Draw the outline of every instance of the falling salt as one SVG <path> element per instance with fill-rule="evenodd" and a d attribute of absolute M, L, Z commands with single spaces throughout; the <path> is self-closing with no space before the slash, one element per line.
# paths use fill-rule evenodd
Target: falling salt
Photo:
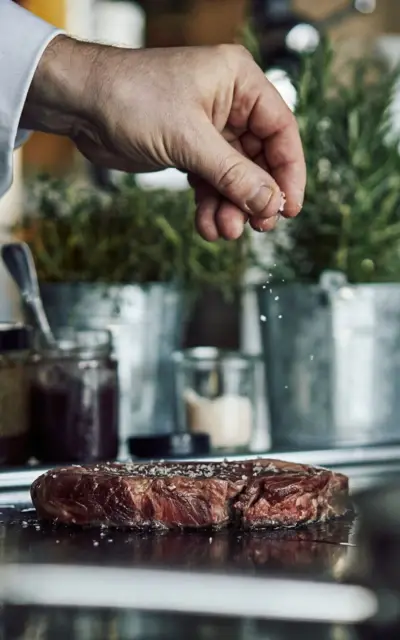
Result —
<path fill-rule="evenodd" d="M 106 540 L 108 541 L 106 542 L 112 543 L 113 541 L 114 540 L 110 538 Z"/>
<path fill-rule="evenodd" d="M 270 287 L 269 291 L 272 295 L 273 292 L 272 287 L 271 289 Z"/>
<path fill-rule="evenodd" d="M 260 315 L 260 319 L 262 322 L 266 322 L 267 321 L 267 317 L 264 315 Z"/>
<path fill-rule="evenodd" d="M 59 544 L 60 542 L 60 540 L 56 540 L 56 544 Z"/>
<path fill-rule="evenodd" d="M 22 521 L 21 525 L 23 528 L 27 528 L 29 525 L 27 521 Z"/>
<path fill-rule="evenodd" d="M 279 300 L 279 296 L 275 296 L 274 300 L 277 301 Z"/>
<path fill-rule="evenodd" d="M 288 385 L 284 385 L 286 386 L 283 388 L 288 389 Z"/>
<path fill-rule="evenodd" d="M 310 359 L 311 361 L 314 360 L 314 355 L 310 355 Z"/>
<path fill-rule="evenodd" d="M 209 544 L 212 544 L 212 537 L 210 537 L 209 540 Z"/>
<path fill-rule="evenodd" d="M 279 316 L 278 314 L 278 319 L 282 319 L 283 316 L 280 314 Z"/>
<path fill-rule="evenodd" d="M 266 285 L 262 285 L 262 289 L 266 289 Z"/>
<path fill-rule="evenodd" d="M 97 541 L 93 541 L 93 546 L 97 547 L 98 545 L 99 547 L 99 542 Z"/>

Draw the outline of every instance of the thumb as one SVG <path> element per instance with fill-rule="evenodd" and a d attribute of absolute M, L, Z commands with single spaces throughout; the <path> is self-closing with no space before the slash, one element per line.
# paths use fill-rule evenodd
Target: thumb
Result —
<path fill-rule="evenodd" d="M 211 185 L 223 196 L 248 214 L 258 217 L 275 217 L 282 207 L 282 195 L 279 187 L 270 174 L 250 159 L 243 155 L 229 144 L 211 123 L 207 123 L 193 138 L 193 144 L 189 144 L 188 170 L 204 179 Z"/>

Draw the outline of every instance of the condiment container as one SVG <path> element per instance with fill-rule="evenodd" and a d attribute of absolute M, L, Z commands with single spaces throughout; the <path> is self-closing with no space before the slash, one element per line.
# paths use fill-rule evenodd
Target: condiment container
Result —
<path fill-rule="evenodd" d="M 34 356 L 31 368 L 30 395 L 30 426 L 33 454 L 38 461 L 44 463 L 85 463 L 112 460 L 118 456 L 118 413 L 119 393 L 117 364 L 112 354 L 112 337 L 109 331 L 76 330 L 66 329 L 57 333 L 58 348 L 54 350 L 44 350 Z"/>
<path fill-rule="evenodd" d="M 0 465 L 4 466 L 24 464 L 29 457 L 28 440 L 28 365 L 32 341 L 32 333 L 29 327 L 19 324 L 6 324 L 0 323 Z"/>
<path fill-rule="evenodd" d="M 174 353 L 176 398 L 178 430 L 194 433 L 205 433 L 210 435 L 212 448 L 227 452 L 248 450 L 252 440 L 255 424 L 255 380 L 256 358 L 236 352 L 226 352 L 210 347 L 202 347 Z"/>

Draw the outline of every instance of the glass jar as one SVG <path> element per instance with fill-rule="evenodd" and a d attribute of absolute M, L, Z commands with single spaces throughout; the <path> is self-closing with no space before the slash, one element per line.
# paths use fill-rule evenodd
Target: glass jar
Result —
<path fill-rule="evenodd" d="M 250 448 L 255 426 L 255 382 L 256 358 L 236 352 L 226 352 L 210 347 L 201 347 L 178 352 L 174 354 L 177 413 L 178 430 L 194 433 L 205 433 L 210 436 L 212 448 L 226 452 L 245 452 Z"/>
<path fill-rule="evenodd" d="M 10 324 L 0 323 L 0 465 L 4 466 L 24 464 L 29 457 L 28 440 L 28 386 L 27 365 L 32 345 L 32 333 L 29 328 L 21 324 Z"/>
<path fill-rule="evenodd" d="M 64 329 L 57 334 L 58 350 L 43 350 L 34 356 L 31 369 L 30 394 L 29 405 L 30 417 L 31 446 L 33 454 L 38 461 L 44 463 L 84 463 L 114 460 L 118 453 L 118 414 L 119 392 L 117 363 L 112 356 L 112 339 L 110 331 L 99 331 Z"/>

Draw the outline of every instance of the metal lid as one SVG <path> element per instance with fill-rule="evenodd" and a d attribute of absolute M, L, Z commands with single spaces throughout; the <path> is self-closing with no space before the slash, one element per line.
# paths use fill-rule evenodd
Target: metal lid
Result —
<path fill-rule="evenodd" d="M 32 333 L 31 328 L 19 323 L 0 323 L 0 352 L 22 351 L 30 349 L 32 345 Z"/>
<path fill-rule="evenodd" d="M 129 437 L 128 444 L 131 455 L 137 458 L 145 459 L 168 458 L 181 458 L 193 456 L 206 455 L 210 454 L 210 438 L 208 434 L 199 433 L 195 434 L 183 433 L 171 433 L 173 434 Z"/>

